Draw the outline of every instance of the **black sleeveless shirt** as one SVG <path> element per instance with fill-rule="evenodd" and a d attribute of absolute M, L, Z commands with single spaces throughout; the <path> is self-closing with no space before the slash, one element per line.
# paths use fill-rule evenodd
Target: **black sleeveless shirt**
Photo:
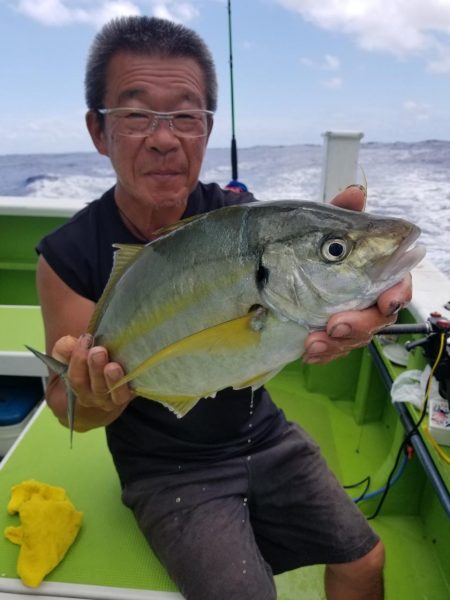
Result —
<path fill-rule="evenodd" d="M 275 406 L 264 388 L 259 389 L 252 394 L 249 388 L 237 391 L 230 388 L 218 392 L 215 398 L 201 399 L 188 414 L 180 419 L 161 404 L 140 397 L 133 400 L 119 418 L 106 428 L 107 440 L 122 484 L 145 478 L 153 473 L 172 472 L 185 462 L 219 460 L 234 456 L 248 455 L 257 448 L 273 443 L 284 429 L 285 421 L 283 413 Z M 57 275 L 78 294 L 95 302 L 99 300 L 113 266 L 113 243 L 141 243 L 125 226 L 120 217 L 114 198 L 114 187 L 99 199 L 92 202 L 59 228 L 42 239 L 37 248 Z M 223 190 L 216 184 L 199 184 L 189 198 L 182 219 L 228 205 L 254 201 L 250 193 L 237 194 Z"/>

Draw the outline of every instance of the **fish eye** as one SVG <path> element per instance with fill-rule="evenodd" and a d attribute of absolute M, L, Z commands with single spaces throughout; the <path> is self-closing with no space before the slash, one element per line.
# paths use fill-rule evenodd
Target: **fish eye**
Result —
<path fill-rule="evenodd" d="M 323 259 L 328 262 L 338 262 L 343 260 L 347 256 L 349 249 L 348 242 L 344 239 L 336 238 L 324 240 L 320 249 Z"/>

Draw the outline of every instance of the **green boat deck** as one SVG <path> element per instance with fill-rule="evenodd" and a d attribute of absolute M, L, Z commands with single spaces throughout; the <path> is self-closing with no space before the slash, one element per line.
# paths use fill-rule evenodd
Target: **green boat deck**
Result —
<path fill-rule="evenodd" d="M 79 536 L 63 562 L 46 578 L 47 582 L 167 592 L 176 592 L 175 587 L 147 546 L 129 511 L 121 505 L 119 484 L 107 449 L 103 429 L 75 435 L 73 450 L 69 449 L 68 433 L 45 407 L 21 442 L 0 470 L 0 529 L 18 522 L 17 517 L 7 515 L 6 508 L 11 486 L 31 478 L 64 487 L 77 508 L 84 512 L 84 523 Z M 269 384 L 269 389 L 288 417 L 298 422 L 318 440 L 331 467 L 345 486 L 371 475 L 371 491 L 384 485 L 403 435 L 399 420 L 367 351 L 355 351 L 347 358 L 325 366 L 290 365 Z M 450 596 L 449 560 L 450 554 L 450 531 L 449 522 L 432 489 L 417 459 L 413 457 L 400 479 L 390 490 L 380 514 L 372 523 L 386 545 L 387 557 L 385 578 L 387 600 L 418 599 L 447 600 Z M 324 567 L 318 566 L 289 572 L 276 578 L 279 600 L 324 598 L 322 579 Z M 17 547 L 4 539 L 0 541 L 0 591 L 16 577 Z M 360 504 L 366 516 L 375 510 L 379 497 Z M 357 496 L 363 491 L 357 487 L 352 493 Z M 357 395 L 364 392 L 365 400 Z"/>

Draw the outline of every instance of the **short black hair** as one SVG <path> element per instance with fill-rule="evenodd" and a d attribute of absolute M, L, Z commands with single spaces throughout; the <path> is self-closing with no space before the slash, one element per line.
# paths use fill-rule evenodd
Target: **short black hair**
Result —
<path fill-rule="evenodd" d="M 214 112 L 217 107 L 217 78 L 215 66 L 210 50 L 200 36 L 192 30 L 184 26 L 168 20 L 145 16 L 128 16 L 111 20 L 97 33 L 91 46 L 87 62 L 85 78 L 85 97 L 88 108 L 92 110 L 103 107 L 103 103 L 106 90 L 106 73 L 109 62 L 115 54 L 121 51 L 125 51 L 141 55 L 158 56 L 169 58 L 182 57 L 191 58 L 197 62 L 203 73 L 206 95 L 206 108 Z"/>

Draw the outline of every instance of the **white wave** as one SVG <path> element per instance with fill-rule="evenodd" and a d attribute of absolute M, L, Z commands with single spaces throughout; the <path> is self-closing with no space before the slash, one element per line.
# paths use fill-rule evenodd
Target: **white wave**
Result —
<path fill-rule="evenodd" d="M 359 161 L 368 183 L 368 212 L 407 218 L 422 228 L 422 241 L 427 247 L 429 259 L 450 276 L 450 254 L 448 248 L 450 229 L 450 181 L 448 167 L 450 163 L 450 142 L 429 141 L 414 144 L 400 143 L 390 144 L 370 143 L 361 145 Z M 110 164 L 105 158 L 93 153 L 82 154 L 0 157 L 0 194 L 13 195 L 43 196 L 57 199 L 68 198 L 80 199 L 88 201 L 98 197 L 116 182 Z M 319 200 L 323 151 L 322 147 L 314 145 L 244 148 L 239 150 L 239 179 L 245 183 L 258 199 L 266 200 L 287 199 Z M 206 182 L 214 181 L 223 186 L 231 180 L 230 155 L 229 149 L 208 149 L 200 179 Z"/>
<path fill-rule="evenodd" d="M 115 183 L 115 178 L 111 176 L 101 176 L 97 177 L 93 176 L 73 175 L 73 176 L 41 178 L 32 182 L 26 186 L 26 195 L 33 197 L 58 198 L 85 199 L 88 201 L 100 196 Z"/>

